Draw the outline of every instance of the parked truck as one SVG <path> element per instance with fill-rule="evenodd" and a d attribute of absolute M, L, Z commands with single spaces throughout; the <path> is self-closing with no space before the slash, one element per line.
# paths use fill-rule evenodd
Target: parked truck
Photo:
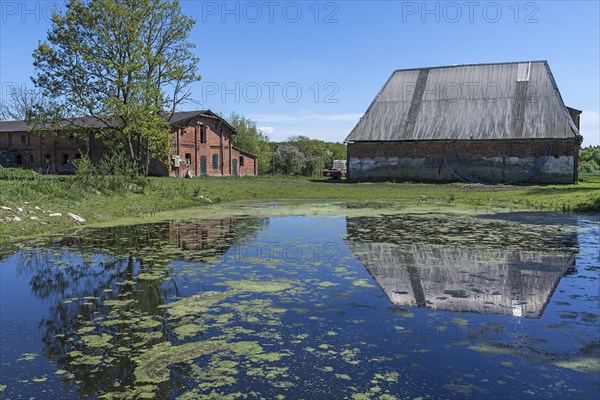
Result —
<path fill-rule="evenodd" d="M 346 165 L 346 160 L 333 160 L 332 167 L 331 169 L 324 169 L 321 174 L 325 177 L 329 177 L 335 179 L 339 179 L 342 177 L 346 176 L 347 170 Z"/>

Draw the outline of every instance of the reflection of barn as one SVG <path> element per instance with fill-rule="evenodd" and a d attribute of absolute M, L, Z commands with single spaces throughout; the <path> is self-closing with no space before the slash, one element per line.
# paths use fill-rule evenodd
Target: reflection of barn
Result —
<path fill-rule="evenodd" d="M 267 221 L 266 219 L 235 217 L 223 217 L 225 218 L 205 219 L 190 221 L 173 221 L 168 224 L 168 237 L 169 243 L 185 251 L 186 258 L 202 259 L 208 257 L 218 257 L 223 255 L 233 246 L 237 244 L 241 241 L 247 240 L 255 235 L 258 229 L 262 227 Z"/>
<path fill-rule="evenodd" d="M 541 251 L 461 246 L 459 242 L 454 245 L 412 244 L 391 244 L 373 243 L 358 232 L 361 226 L 348 219 L 348 245 L 378 283 L 393 304 L 405 307 L 426 307 L 442 310 L 488 313 L 530 317 L 540 317 L 556 286 L 563 275 L 576 264 L 572 247 L 562 250 Z"/>
<path fill-rule="evenodd" d="M 210 219 L 190 222 L 190 221 L 173 222 L 169 223 L 169 242 L 176 245 L 183 250 L 201 250 L 214 249 L 220 247 L 224 247 L 223 254 L 231 245 L 228 240 L 234 235 L 232 231 L 236 223 L 236 219 L 232 217 L 217 219 Z"/>

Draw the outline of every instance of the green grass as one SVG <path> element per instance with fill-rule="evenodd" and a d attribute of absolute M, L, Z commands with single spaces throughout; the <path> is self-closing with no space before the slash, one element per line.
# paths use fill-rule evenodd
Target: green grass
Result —
<path fill-rule="evenodd" d="M 0 181 L 0 206 L 9 207 L 11 211 L 0 209 L 0 243 L 35 235 L 56 233 L 71 229 L 80 224 L 65 215 L 70 211 L 86 219 L 85 225 L 116 222 L 122 220 L 141 221 L 159 212 L 202 206 L 207 204 L 197 197 L 201 195 L 216 203 L 223 203 L 247 200 L 265 201 L 270 200 L 331 200 L 364 203 L 395 208 L 415 205 L 432 206 L 468 206 L 513 209 L 525 209 L 567 211 L 600 211 L 600 174 L 582 174 L 579 184 L 534 186 L 471 186 L 459 183 L 444 184 L 392 183 L 351 183 L 300 177 L 245 177 L 177 179 L 173 178 L 149 178 L 149 184 L 143 189 L 134 185 L 129 190 L 119 193 L 106 190 L 101 191 L 82 185 L 75 176 L 41 176 L 11 177 Z M 49 212 L 62 213 L 63 217 L 49 217 Z M 18 216 L 22 221 L 6 221 Z M 210 213 L 200 208 L 197 214 Z"/>

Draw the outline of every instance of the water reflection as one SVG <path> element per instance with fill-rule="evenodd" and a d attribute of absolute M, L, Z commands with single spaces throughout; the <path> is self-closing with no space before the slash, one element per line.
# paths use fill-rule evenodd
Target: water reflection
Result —
<path fill-rule="evenodd" d="M 167 339 L 177 341 L 172 325 L 165 323 L 164 306 L 166 299 L 182 297 L 181 281 L 175 278 L 171 263 L 177 260 L 209 264 L 241 240 L 249 240 L 266 221 L 259 219 L 224 218 L 204 221 L 159 223 L 88 230 L 81 235 L 58 238 L 17 252 L 17 276 L 28 276 L 32 295 L 49 304 L 48 317 L 39 318 L 38 327 L 42 333 L 43 353 L 49 361 L 59 366 L 64 384 L 75 383 L 79 397 L 87 397 L 131 379 L 135 364 L 129 355 Z M 161 388 L 158 397 L 163 398 L 175 388 L 182 385 L 181 378 L 172 380 Z M 3 333 L 3 341 L 20 338 Z"/>
<path fill-rule="evenodd" d="M 574 270 L 577 251 L 577 238 L 575 230 L 537 229 L 513 231 L 514 227 L 507 224 L 503 226 L 496 223 L 458 225 L 449 223 L 448 218 L 403 215 L 380 218 L 359 217 L 347 218 L 347 244 L 362 262 L 393 304 L 404 307 L 426 307 L 442 310 L 512 315 L 518 317 L 540 317 L 561 277 Z M 496 214 L 493 218 L 482 216 L 484 220 L 504 220 Z M 568 219 L 562 218 L 561 223 L 575 222 L 572 218 Z M 435 228 L 435 234 L 429 231 Z"/>
<path fill-rule="evenodd" d="M 47 398 L 174 399 L 209 398 L 353 398 L 520 398 L 529 390 L 534 398 L 586 398 L 598 392 L 592 377 L 600 370 L 598 363 L 597 311 L 598 247 L 594 239 L 599 225 L 591 219 L 548 216 L 547 224 L 534 224 L 536 216 L 420 214 L 407 213 L 374 217 L 323 217 L 285 216 L 265 218 L 235 218 L 161 223 L 81 231 L 76 235 L 32 243 L 0 260 L 2 321 L 1 358 L 0 389 L 7 383 L 6 398 L 30 398 L 43 391 Z M 40 339 L 29 334 L 35 327 Z"/>

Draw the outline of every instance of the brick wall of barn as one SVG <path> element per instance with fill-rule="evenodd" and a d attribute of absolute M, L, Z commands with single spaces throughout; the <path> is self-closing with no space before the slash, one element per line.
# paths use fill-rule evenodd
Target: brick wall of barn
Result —
<path fill-rule="evenodd" d="M 202 142 L 201 125 L 192 123 L 188 126 L 174 128 L 172 134 L 172 145 L 169 155 L 179 155 L 181 161 L 177 167 L 170 156 L 167 164 L 152 159 L 149 166 L 149 174 L 157 176 L 184 176 L 189 168 L 191 176 L 202 176 L 202 157 L 205 157 L 205 175 L 214 176 L 233 175 L 233 158 L 237 161 L 238 175 L 257 175 L 257 162 L 255 157 L 234 148 L 231 139 L 233 133 L 225 124 L 205 118 L 202 122 L 206 133 L 206 143 Z M 93 163 L 97 164 L 110 149 L 101 141 L 95 138 L 92 132 L 86 140 L 63 134 L 55 137 L 45 137 L 26 132 L 1 132 L 0 137 L 0 166 L 32 169 L 45 173 L 69 174 L 75 171 L 74 161 L 83 154 L 89 155 Z"/>
<path fill-rule="evenodd" d="M 249 176 L 258 175 L 258 160 L 253 156 L 245 152 L 239 150 L 233 147 L 232 158 L 237 160 L 237 176 Z"/>
<path fill-rule="evenodd" d="M 542 168 L 524 182 L 533 183 L 571 183 L 577 181 L 579 141 L 574 138 L 566 140 L 564 139 L 508 140 L 438 141 L 372 142 L 357 142 L 348 144 L 348 171 L 350 179 L 362 180 L 381 179 L 428 181 L 456 181 L 460 180 L 454 172 L 455 168 L 448 155 L 454 153 L 462 169 L 473 177 L 486 182 L 505 182 L 527 173 L 549 149 L 550 155 Z"/>
<path fill-rule="evenodd" d="M 172 146 L 170 154 L 180 156 L 180 162 L 178 166 L 170 156 L 166 174 L 170 176 L 184 176 L 189 168 L 191 176 L 218 176 L 230 174 L 230 159 L 231 133 L 218 123 L 211 121 L 204 121 L 200 124 L 190 123 L 190 126 L 180 127 L 175 128 L 172 134 Z M 151 173 L 160 175 L 164 172 L 157 164 L 158 170 L 152 168 Z M 216 159 L 212 158 L 216 155 Z"/>
<path fill-rule="evenodd" d="M 87 139 L 76 138 L 70 135 L 58 135 L 54 137 L 44 137 L 26 132 L 5 132 L 0 135 L 0 166 L 32 169 L 46 173 L 73 173 L 75 168 L 73 162 L 83 154 L 88 154 L 93 162 L 97 163 L 109 150 L 102 141 L 95 138 L 93 134 L 89 135 Z"/>

